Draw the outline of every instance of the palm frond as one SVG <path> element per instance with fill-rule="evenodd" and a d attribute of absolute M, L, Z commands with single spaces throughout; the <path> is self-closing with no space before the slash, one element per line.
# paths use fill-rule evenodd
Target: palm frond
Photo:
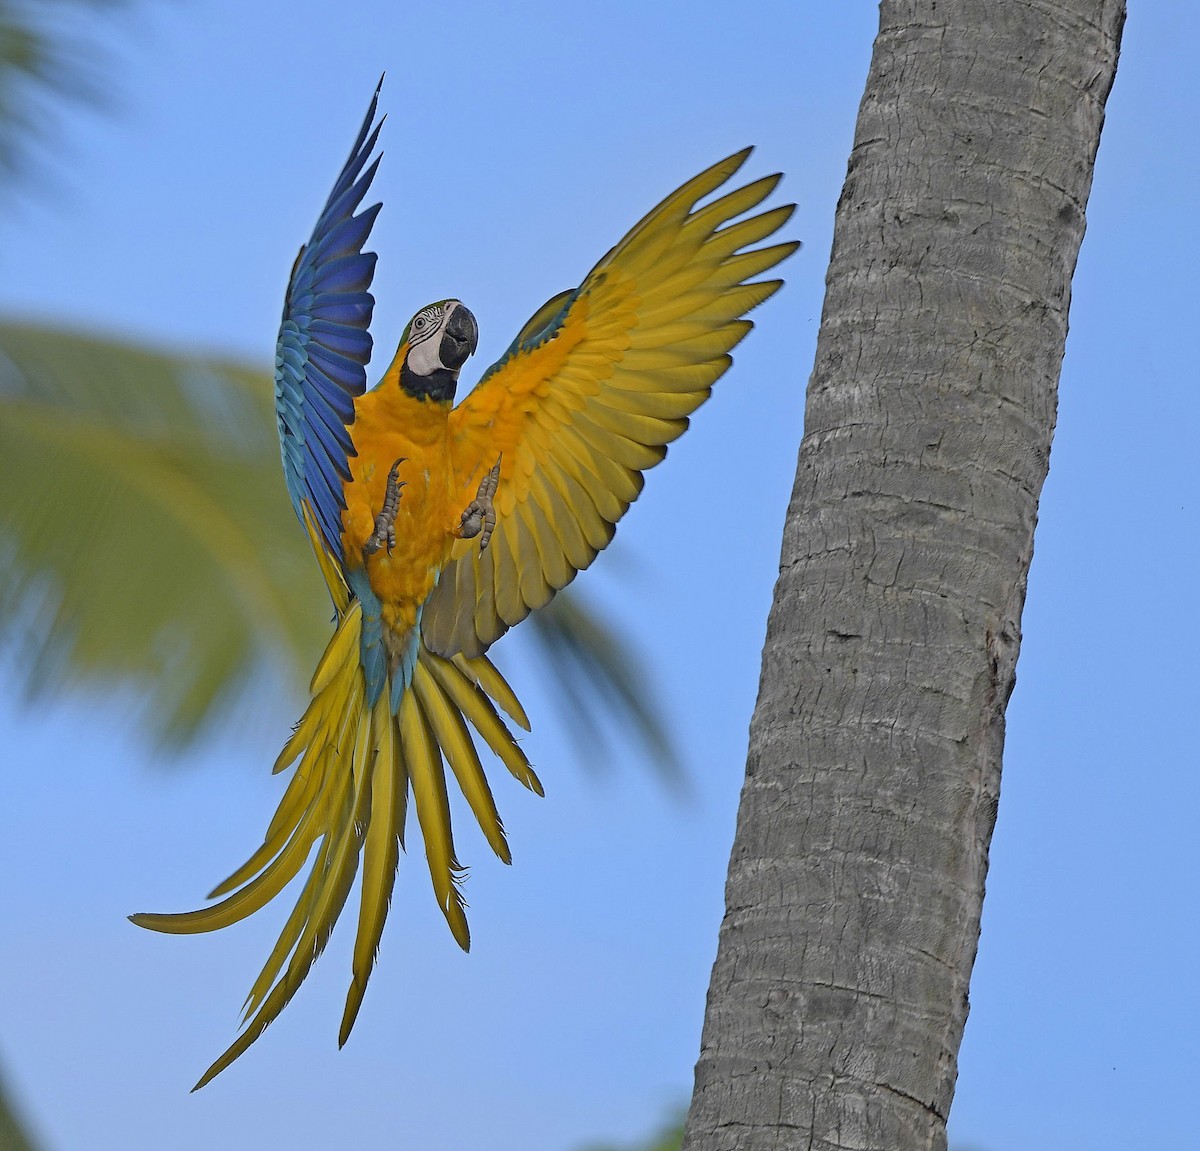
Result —
<path fill-rule="evenodd" d="M 35 1144 L 27 1129 L 20 1122 L 2 1081 L 0 1081 L 0 1151 L 35 1151 Z"/>
<path fill-rule="evenodd" d="M 300 689 L 327 637 L 330 613 L 317 568 L 285 497 L 267 373 L 213 357 L 170 354 L 42 326 L 0 322 L 0 632 L 18 678 L 34 693 L 103 685 L 132 687 L 150 733 L 170 743 L 185 743 L 253 690 L 256 675 L 271 668 Z M 635 658 L 607 624 L 577 599 L 559 597 L 552 609 L 534 615 L 531 631 L 561 697 L 561 711 L 581 750 L 598 758 L 604 732 L 614 724 L 637 733 L 657 764 L 673 774 L 678 763 Z"/>
<path fill-rule="evenodd" d="M 680 1117 L 672 1121 L 655 1136 L 646 1143 L 633 1147 L 619 1149 L 610 1145 L 589 1147 L 586 1151 L 681 1151 L 684 1129 L 684 1116 Z"/>
<path fill-rule="evenodd" d="M 320 580 L 291 519 L 281 483 L 265 374 L 211 358 L 174 356 L 45 328 L 0 323 L 0 621 L 15 644 L 11 659 L 31 690 L 56 692 L 86 684 L 129 684 L 148 702 L 145 719 L 154 735 L 186 741 L 210 715 L 247 689 L 252 673 L 271 662 L 297 669 L 318 654 L 324 626 Z"/>
<path fill-rule="evenodd" d="M 77 24 L 91 12 L 123 6 L 129 0 L 0 0 L 0 180 L 8 180 L 47 144 L 58 107 L 65 101 L 101 103 L 105 91 L 106 61 L 97 54 L 95 36 L 79 32 Z"/>
<path fill-rule="evenodd" d="M 529 617 L 528 627 L 560 697 L 560 710 L 567 718 L 574 741 L 585 762 L 599 766 L 606 762 L 611 733 L 617 728 L 634 735 L 649 754 L 650 762 L 664 779 L 677 786 L 684 780 L 680 757 L 665 725 L 651 683 L 633 647 L 623 639 L 610 621 L 601 617 L 575 589 L 567 589 Z"/>

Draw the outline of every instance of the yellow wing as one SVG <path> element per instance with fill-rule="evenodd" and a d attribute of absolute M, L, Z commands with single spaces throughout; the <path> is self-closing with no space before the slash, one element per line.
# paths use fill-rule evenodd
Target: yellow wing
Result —
<path fill-rule="evenodd" d="M 782 177 L 767 176 L 697 209 L 697 202 L 727 182 L 751 153 L 747 148 L 697 175 L 650 212 L 589 274 L 579 289 L 556 296 L 535 314 L 506 353 L 450 416 L 452 459 L 465 506 L 483 475 L 501 458 L 500 482 L 495 497 L 497 526 L 488 549 L 482 553 L 473 540 L 459 541 L 422 618 L 426 646 L 444 656 L 478 656 L 509 628 L 546 603 L 608 544 L 618 521 L 642 489 L 642 472 L 660 461 L 732 361 L 730 351 L 753 326 L 743 315 L 777 291 L 783 281 L 745 282 L 785 259 L 800 246 L 795 241 L 744 251 L 775 232 L 791 217 L 792 204 L 729 223 L 763 202 Z"/>

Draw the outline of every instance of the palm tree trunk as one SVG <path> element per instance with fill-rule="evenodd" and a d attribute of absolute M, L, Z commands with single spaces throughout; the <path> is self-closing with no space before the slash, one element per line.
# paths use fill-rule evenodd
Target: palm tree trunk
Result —
<path fill-rule="evenodd" d="M 1039 493 L 1047 471 L 1073 275 L 1107 96 L 1115 75 L 1124 0 L 886 0 L 841 199 L 799 462 L 768 631 L 719 943 L 684 1146 L 687 1151 L 944 1149 L 999 788 L 1005 706 L 1012 690 Z"/>

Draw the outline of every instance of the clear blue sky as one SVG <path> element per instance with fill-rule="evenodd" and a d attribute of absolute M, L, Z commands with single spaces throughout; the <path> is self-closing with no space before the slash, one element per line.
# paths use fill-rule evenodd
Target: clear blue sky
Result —
<path fill-rule="evenodd" d="M 479 837 L 464 836 L 475 951 L 459 954 L 429 897 L 421 858 L 407 859 L 376 975 L 354 1038 L 340 1055 L 334 1042 L 349 961 L 349 932 L 341 930 L 303 992 L 248 1056 L 196 1097 L 186 1089 L 234 1034 L 238 1007 L 283 917 L 274 911 L 216 937 L 160 938 L 126 924 L 129 911 L 191 907 L 260 837 L 278 791 L 268 761 L 302 701 L 262 701 L 261 724 L 165 765 L 105 699 L 41 701 L 32 712 L 7 685 L 0 711 L 0 854 L 7 925 L 0 939 L 0 1063 L 50 1151 L 366 1146 L 433 1151 L 570 1151 L 595 1139 L 633 1140 L 689 1095 L 765 625 L 817 329 L 832 222 L 877 19 L 872 3 L 393 4 L 382 0 L 146 3 L 110 19 L 112 113 L 72 112 L 64 121 L 56 173 L 0 220 L 0 310 L 268 361 L 286 275 L 352 139 L 378 74 L 388 71 L 375 334 L 386 348 L 418 305 L 452 294 L 469 302 L 482 326 L 481 364 L 495 358 L 536 304 L 581 276 L 645 209 L 694 171 L 752 141 L 751 176 L 782 168 L 803 249 L 726 377 L 626 521 L 613 554 L 583 581 L 644 649 L 693 776 L 693 801 L 679 806 L 626 747 L 602 781 L 584 774 L 517 639 L 498 649 L 536 721 L 530 748 L 548 789 L 544 802 L 497 781 L 516 865 L 498 866 Z M 990 1151 L 1120 1151 L 1195 1147 L 1197 1044 L 1197 667 L 1195 633 L 1200 412 L 1195 361 L 1200 9 L 1168 0 L 1134 2 L 1103 140 L 1074 295 L 1057 435 L 1040 517 L 981 943 L 951 1131 L 960 1145 Z"/>

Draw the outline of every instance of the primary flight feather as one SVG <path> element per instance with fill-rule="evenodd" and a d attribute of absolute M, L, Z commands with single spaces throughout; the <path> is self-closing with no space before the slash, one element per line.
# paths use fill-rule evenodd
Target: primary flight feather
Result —
<path fill-rule="evenodd" d="M 313 674 L 309 704 L 274 766 L 292 774 L 260 848 L 209 896 L 217 902 L 191 913 L 133 915 L 140 926 L 173 933 L 208 932 L 241 920 L 266 905 L 310 863 L 299 897 L 245 1004 L 245 1029 L 196 1085 L 203 1086 L 249 1047 L 292 998 L 325 945 L 362 867 L 357 932 L 339 1042 L 344 1044 L 360 1008 L 387 914 L 411 795 L 439 908 L 460 946 L 470 947 L 448 799 L 447 765 L 489 844 L 504 863 L 512 859 L 475 737 L 525 786 L 541 795 L 541 786 L 509 724 L 530 729 L 524 709 L 485 653 L 505 631 L 545 604 L 606 546 L 644 478 L 732 362 L 730 352 L 753 326 L 744 315 L 779 289 L 782 280 L 753 281 L 798 248 L 794 241 L 753 248 L 777 231 L 793 212 L 792 204 L 749 215 L 777 186 L 779 175 L 765 177 L 697 206 L 729 182 L 750 154 L 747 148 L 695 176 L 644 217 L 576 287 L 543 304 L 464 401 L 452 408 L 461 368 L 478 344 L 477 320 L 460 300 L 441 300 L 416 313 L 379 385 L 366 391 L 375 254 L 362 251 L 381 205 L 358 210 L 378 167 L 377 89 L 348 160 L 290 277 L 276 352 L 275 394 L 284 476 L 293 507 L 307 532 L 337 611 L 334 632 Z"/>

